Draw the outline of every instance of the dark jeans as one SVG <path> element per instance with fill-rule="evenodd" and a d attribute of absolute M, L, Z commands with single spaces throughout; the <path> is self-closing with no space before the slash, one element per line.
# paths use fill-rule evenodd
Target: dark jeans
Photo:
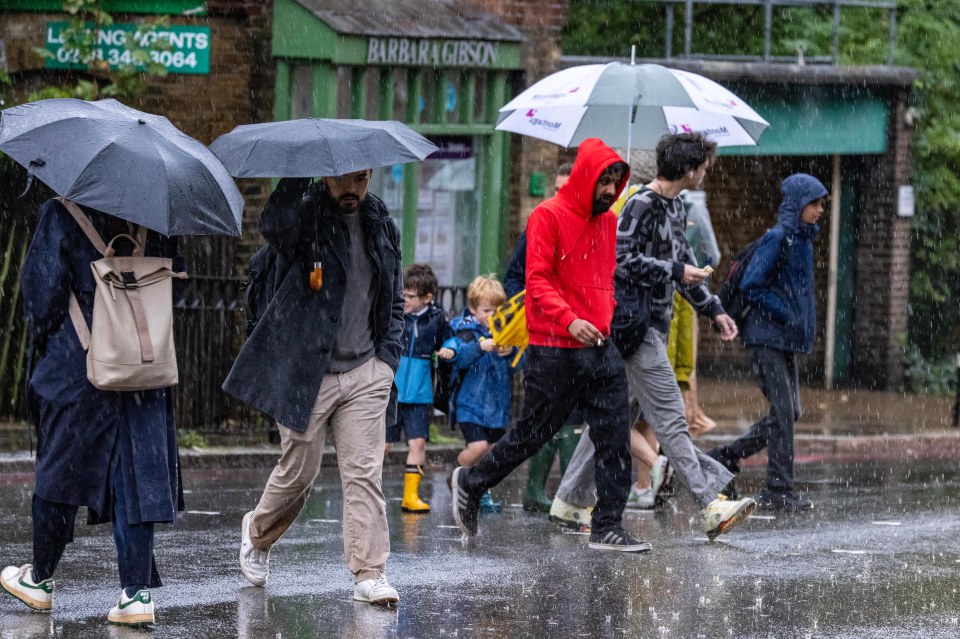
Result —
<path fill-rule="evenodd" d="M 797 358 L 795 353 L 764 347 L 750 347 L 751 372 L 771 406 L 770 413 L 754 424 L 749 431 L 730 444 L 716 448 L 710 454 L 734 472 L 739 471 L 738 460 L 754 455 L 766 448 L 768 456 L 767 478 L 766 482 L 767 490 L 774 492 L 789 492 L 793 490 L 794 436 L 794 423 L 801 415 Z"/>
<path fill-rule="evenodd" d="M 115 542 L 117 548 L 119 574 L 122 588 L 154 588 L 162 585 L 156 566 L 153 551 L 154 523 L 128 524 L 123 498 L 114 499 L 112 523 Z M 38 582 L 52 577 L 68 543 L 73 541 L 74 524 L 78 506 L 53 502 L 34 495 L 32 505 L 33 521 L 34 575 Z M 114 472 L 113 495 L 123 495 L 120 484 L 122 474 L 118 469 Z"/>
<path fill-rule="evenodd" d="M 531 346 L 527 350 L 527 367 L 524 378 L 525 395 L 521 415 L 515 426 L 473 467 L 461 470 L 462 484 L 471 495 L 477 497 L 501 481 L 518 466 L 533 455 L 558 432 L 573 408 L 579 409 L 583 418 L 590 426 L 589 433 L 596 448 L 595 465 L 597 500 L 592 516 L 592 530 L 602 533 L 619 526 L 631 483 L 631 458 L 629 448 L 629 409 L 623 360 L 611 341 L 607 340 L 603 346 L 577 349 Z"/>

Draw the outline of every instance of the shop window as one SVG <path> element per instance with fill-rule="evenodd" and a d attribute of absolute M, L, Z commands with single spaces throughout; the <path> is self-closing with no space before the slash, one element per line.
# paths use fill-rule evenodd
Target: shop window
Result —
<path fill-rule="evenodd" d="M 365 86 L 365 104 L 362 111 L 362 118 L 369 120 L 379 120 L 380 116 L 379 112 L 380 96 L 379 74 L 372 68 L 365 68 L 363 75 L 363 79 Z"/>
<path fill-rule="evenodd" d="M 341 66 L 336 67 L 337 87 L 337 111 L 336 118 L 351 118 L 351 81 L 352 71 L 351 67 Z"/>
<path fill-rule="evenodd" d="M 470 137 L 451 137 L 431 138 L 441 149 L 421 164 L 419 189 L 417 195 L 417 215 L 415 253 L 414 260 L 432 265 L 441 286 L 466 286 L 479 272 L 479 250 L 464 250 L 464 247 L 476 247 L 480 231 L 480 164 L 475 148 L 475 139 Z"/>
<path fill-rule="evenodd" d="M 448 123 L 455 124 L 460 123 L 460 113 L 461 91 L 460 87 L 462 79 L 462 73 L 458 71 L 451 71 L 442 74 L 439 99 L 444 112 L 444 121 Z"/>
<path fill-rule="evenodd" d="M 490 74 L 484 73 L 476 73 L 474 76 L 474 122 L 487 122 L 486 107 L 486 87 L 487 83 L 491 78 Z M 495 116 L 491 115 L 490 120 L 491 122 L 495 121 Z"/>
<path fill-rule="evenodd" d="M 438 72 L 427 71 L 422 74 L 422 88 L 418 103 L 418 110 L 420 114 L 420 122 L 427 123 L 438 123 L 436 106 L 434 97 L 438 84 Z"/>
<path fill-rule="evenodd" d="M 406 167 L 402 164 L 388 166 L 374 169 L 370 183 L 370 192 L 378 196 L 387 207 L 391 216 L 397 224 L 402 234 L 403 224 L 404 174 Z"/>
<path fill-rule="evenodd" d="M 394 68 L 392 69 L 385 69 L 381 72 L 388 74 L 392 74 L 392 81 L 394 96 L 392 110 L 392 119 L 402 122 L 406 120 L 406 113 L 408 98 L 408 69 L 404 68 Z"/>
<path fill-rule="evenodd" d="M 291 76 L 291 100 L 290 119 L 296 119 L 308 118 L 312 116 L 313 93 L 313 70 L 312 66 L 299 65 L 292 67 Z"/>

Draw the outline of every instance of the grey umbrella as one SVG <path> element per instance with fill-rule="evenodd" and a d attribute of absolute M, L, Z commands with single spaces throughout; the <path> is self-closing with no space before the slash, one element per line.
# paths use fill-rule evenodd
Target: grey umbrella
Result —
<path fill-rule="evenodd" d="M 338 176 L 357 171 L 402 163 L 420 161 L 438 149 L 434 144 L 405 125 L 395 121 L 376 121 L 341 119 L 318 119 L 313 118 L 239 126 L 216 140 L 210 146 L 234 177 L 297 177 Z"/>
<path fill-rule="evenodd" d="M 240 235 L 243 205 L 243 199 L 225 168 L 213 153 L 201 143 L 180 131 L 167 118 L 137 111 L 111 99 L 92 102 L 67 98 L 37 101 L 3 110 L 0 122 L 0 148 L 62 197 L 135 223 L 166 235 Z"/>

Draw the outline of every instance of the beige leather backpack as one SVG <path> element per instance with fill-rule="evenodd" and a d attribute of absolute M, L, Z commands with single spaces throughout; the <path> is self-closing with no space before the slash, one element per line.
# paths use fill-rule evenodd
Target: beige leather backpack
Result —
<path fill-rule="evenodd" d="M 96 284 L 91 328 L 87 326 L 74 293 L 70 294 L 69 313 L 80 342 L 87 354 L 87 378 L 94 386 L 102 390 L 131 391 L 162 388 L 178 384 L 178 372 L 173 331 L 172 278 L 186 279 L 186 273 L 172 271 L 172 259 L 143 256 L 147 229 L 137 226 L 136 237 L 125 234 L 117 235 L 106 246 L 90 220 L 74 202 L 57 197 L 104 258 L 91 262 L 91 268 Z M 124 237 L 134 244 L 133 256 L 114 256 L 113 242 Z"/>

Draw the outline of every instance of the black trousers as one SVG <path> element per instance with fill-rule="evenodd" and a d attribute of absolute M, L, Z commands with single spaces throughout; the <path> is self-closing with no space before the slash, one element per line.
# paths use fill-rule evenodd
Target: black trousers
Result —
<path fill-rule="evenodd" d="M 527 351 L 527 367 L 524 379 L 525 395 L 520 419 L 476 465 L 461 472 L 462 484 L 472 496 L 477 497 L 500 482 L 518 466 L 533 455 L 556 434 L 574 408 L 580 410 L 596 449 L 595 463 L 597 502 L 592 515 L 592 530 L 601 533 L 621 526 L 622 513 L 629 491 L 632 471 L 629 444 L 630 415 L 624 366 L 621 355 L 611 341 L 607 340 L 603 346 L 573 349 L 537 346 L 530 346 Z"/>
<path fill-rule="evenodd" d="M 114 498 L 113 503 L 113 532 L 118 555 L 118 568 L 122 588 L 153 588 L 162 586 L 154 556 L 154 523 L 128 524 L 123 498 Z M 52 577 L 68 543 L 73 541 L 74 525 L 79 506 L 52 502 L 35 495 L 32 502 L 33 526 L 33 571 L 38 582 Z M 113 496 L 122 495 L 122 474 L 119 467 L 114 471 Z"/>
<path fill-rule="evenodd" d="M 793 490 L 794 440 L 794 424 L 801 414 L 797 357 L 795 353 L 764 347 L 750 347 L 751 372 L 771 406 L 769 414 L 758 421 L 742 436 L 730 444 L 716 448 L 711 454 L 727 467 L 736 472 L 739 468 L 739 460 L 753 455 L 766 448 L 768 456 L 766 487 L 769 492 L 789 492 Z"/>

